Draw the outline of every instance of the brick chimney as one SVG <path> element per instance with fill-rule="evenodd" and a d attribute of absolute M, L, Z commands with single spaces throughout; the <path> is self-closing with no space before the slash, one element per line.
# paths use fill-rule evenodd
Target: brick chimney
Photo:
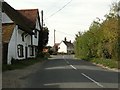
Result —
<path fill-rule="evenodd" d="M 67 41 L 66 37 L 65 36 L 64 41 Z"/>

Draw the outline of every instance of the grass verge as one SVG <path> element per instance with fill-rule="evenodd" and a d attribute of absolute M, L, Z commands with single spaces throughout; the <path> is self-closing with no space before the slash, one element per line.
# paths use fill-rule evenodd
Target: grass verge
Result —
<path fill-rule="evenodd" d="M 7 64 L 4 65 L 3 63 L 2 68 L 3 73 L 5 71 L 18 69 L 22 69 L 26 67 L 34 64 L 38 62 L 41 62 L 48 59 L 46 58 L 33 58 L 35 59 L 31 59 L 21 60 L 13 60 L 12 64 L 10 65 L 5 65 Z"/>
<path fill-rule="evenodd" d="M 115 68 L 118 69 L 119 68 L 120 70 L 119 64 L 118 66 L 118 61 L 117 61 L 110 59 L 104 59 L 96 58 L 92 58 L 94 59 L 89 60 L 94 63 L 103 65 L 103 66 L 111 68 Z"/>

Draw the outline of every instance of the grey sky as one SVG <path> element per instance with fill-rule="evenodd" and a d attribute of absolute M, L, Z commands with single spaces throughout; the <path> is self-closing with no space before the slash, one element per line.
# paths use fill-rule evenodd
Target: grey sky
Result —
<path fill-rule="evenodd" d="M 7 2 L 13 7 L 16 9 L 27 9 L 38 8 L 40 12 L 42 9 L 44 12 L 44 21 L 45 25 L 49 28 L 50 32 L 49 37 L 49 45 L 53 45 L 53 40 L 54 40 L 53 36 L 54 28 L 56 31 L 56 42 L 58 43 L 65 38 L 63 37 L 67 37 L 67 40 L 71 40 L 74 41 L 75 35 L 78 31 L 79 31 L 83 32 L 88 30 L 89 27 L 92 22 L 92 21 L 96 19 L 96 17 L 99 17 L 100 19 L 104 19 L 104 15 L 108 13 L 110 8 L 111 3 L 116 1 L 118 0 L 74 0 L 63 9 L 57 13 L 55 15 L 54 13 L 64 6 L 67 3 L 72 0 L 4 0 Z M 53 13 L 54 15 L 51 17 L 50 17 Z"/>

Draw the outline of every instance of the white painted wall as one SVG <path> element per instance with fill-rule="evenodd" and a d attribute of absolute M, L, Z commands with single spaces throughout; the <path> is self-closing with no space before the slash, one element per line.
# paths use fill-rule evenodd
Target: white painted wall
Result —
<path fill-rule="evenodd" d="M 60 47 L 60 49 L 58 49 L 58 52 L 60 53 L 64 52 L 62 53 L 67 53 L 67 47 L 64 43 L 63 40 L 60 45 L 57 47 Z"/>
<path fill-rule="evenodd" d="M 33 36 L 33 45 L 36 45 L 37 47 L 38 43 L 39 33 L 39 31 L 37 31 L 37 38 L 35 38 L 33 34 L 32 38 Z M 40 30 L 39 22 L 38 21 L 38 17 L 36 20 L 36 29 Z"/>
<path fill-rule="evenodd" d="M 31 45 L 31 35 L 28 34 L 24 39 L 25 39 L 24 44 L 25 42 L 25 46 Z"/>
<path fill-rule="evenodd" d="M 75 48 L 68 47 L 67 50 L 69 51 L 73 51 L 74 49 Z"/>
<path fill-rule="evenodd" d="M 23 31 L 17 28 L 19 27 L 16 25 L 13 32 L 12 36 L 8 45 L 8 59 L 7 63 L 10 64 L 11 64 L 11 60 L 12 58 L 20 60 L 23 59 L 25 59 L 25 53 L 26 55 L 25 50 L 26 45 L 28 47 L 30 44 L 31 46 L 31 36 L 28 34 L 24 39 L 24 41 L 22 41 L 22 39 L 21 34 L 25 31 Z M 24 46 L 23 47 L 24 51 L 23 50 L 24 57 L 18 57 L 17 46 L 18 45 L 20 44 Z M 28 57 L 30 57 L 29 54 L 29 47 L 28 50 Z"/>
<path fill-rule="evenodd" d="M 16 25 L 13 32 L 12 36 L 8 45 L 8 59 L 7 63 L 10 64 L 11 64 L 11 60 L 12 58 L 20 60 L 25 59 L 25 53 L 26 55 L 25 51 L 25 47 L 27 46 L 28 54 L 27 53 L 29 59 L 30 58 L 34 58 L 36 56 L 35 53 L 35 46 L 39 45 L 38 44 L 39 32 L 37 34 L 37 38 L 34 37 L 34 35 L 32 35 L 33 43 L 31 44 L 31 35 L 28 34 L 24 39 L 24 41 L 22 41 L 22 36 L 21 36 L 24 31 L 23 31 L 17 28 L 19 27 Z M 17 46 L 18 45 L 20 44 L 23 45 L 24 53 L 24 57 L 18 57 Z M 30 50 L 28 46 L 30 45 L 35 45 L 34 46 L 34 56 L 30 56 Z M 40 29 L 39 23 L 37 18 L 36 23 L 36 27 L 39 31 Z M 8 19 L 9 21 L 9 18 Z"/>
<path fill-rule="evenodd" d="M 23 31 L 19 29 L 17 29 L 17 41 L 16 48 L 18 44 L 19 46 L 19 44 L 23 45 L 24 52 L 23 50 L 24 54 L 24 57 L 18 57 L 18 51 L 17 54 L 17 59 L 21 60 L 19 59 L 25 59 L 25 46 L 27 46 L 27 43 L 22 41 L 22 39 L 21 34 L 25 31 Z M 26 39 L 25 40 L 26 42 Z"/>
<path fill-rule="evenodd" d="M 14 30 L 9 43 L 8 46 L 8 57 L 7 55 L 8 61 L 7 59 L 7 64 L 11 64 L 11 60 L 12 58 L 17 59 L 17 46 L 16 48 L 17 40 L 17 26 L 15 26 Z"/>

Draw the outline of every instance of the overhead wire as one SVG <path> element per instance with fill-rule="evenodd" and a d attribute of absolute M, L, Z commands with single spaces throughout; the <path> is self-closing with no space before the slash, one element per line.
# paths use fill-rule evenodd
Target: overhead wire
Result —
<path fill-rule="evenodd" d="M 55 31 L 61 33 L 65 35 L 74 37 L 74 35 L 67 33 L 60 31 L 57 30 Z"/>
<path fill-rule="evenodd" d="M 61 7 L 63 8 L 61 8 L 52 14 L 47 18 L 45 19 L 47 19 L 53 16 L 62 10 L 69 4 L 73 1 L 71 0 L 68 2 L 63 6 Z"/>
<path fill-rule="evenodd" d="M 49 25 L 51 27 L 49 23 L 48 23 L 46 19 L 47 19 L 53 16 L 62 10 L 69 4 L 73 1 L 71 0 L 68 2 L 63 6 L 61 7 L 63 8 L 61 8 L 52 14 L 47 18 L 45 16 L 44 22 L 44 24 L 46 20 L 47 25 Z M 75 37 L 74 35 L 70 34 L 60 31 L 56 30 L 56 32 L 58 32 L 68 36 Z M 53 38 L 52 36 L 51 38 Z"/>
<path fill-rule="evenodd" d="M 55 12 L 58 8 L 59 7 L 64 5 L 66 3 L 63 1 L 67 1 L 65 0 L 57 0 L 57 1 L 52 3 L 52 7 L 50 7 L 46 14 L 50 15 L 48 14 Z"/>

